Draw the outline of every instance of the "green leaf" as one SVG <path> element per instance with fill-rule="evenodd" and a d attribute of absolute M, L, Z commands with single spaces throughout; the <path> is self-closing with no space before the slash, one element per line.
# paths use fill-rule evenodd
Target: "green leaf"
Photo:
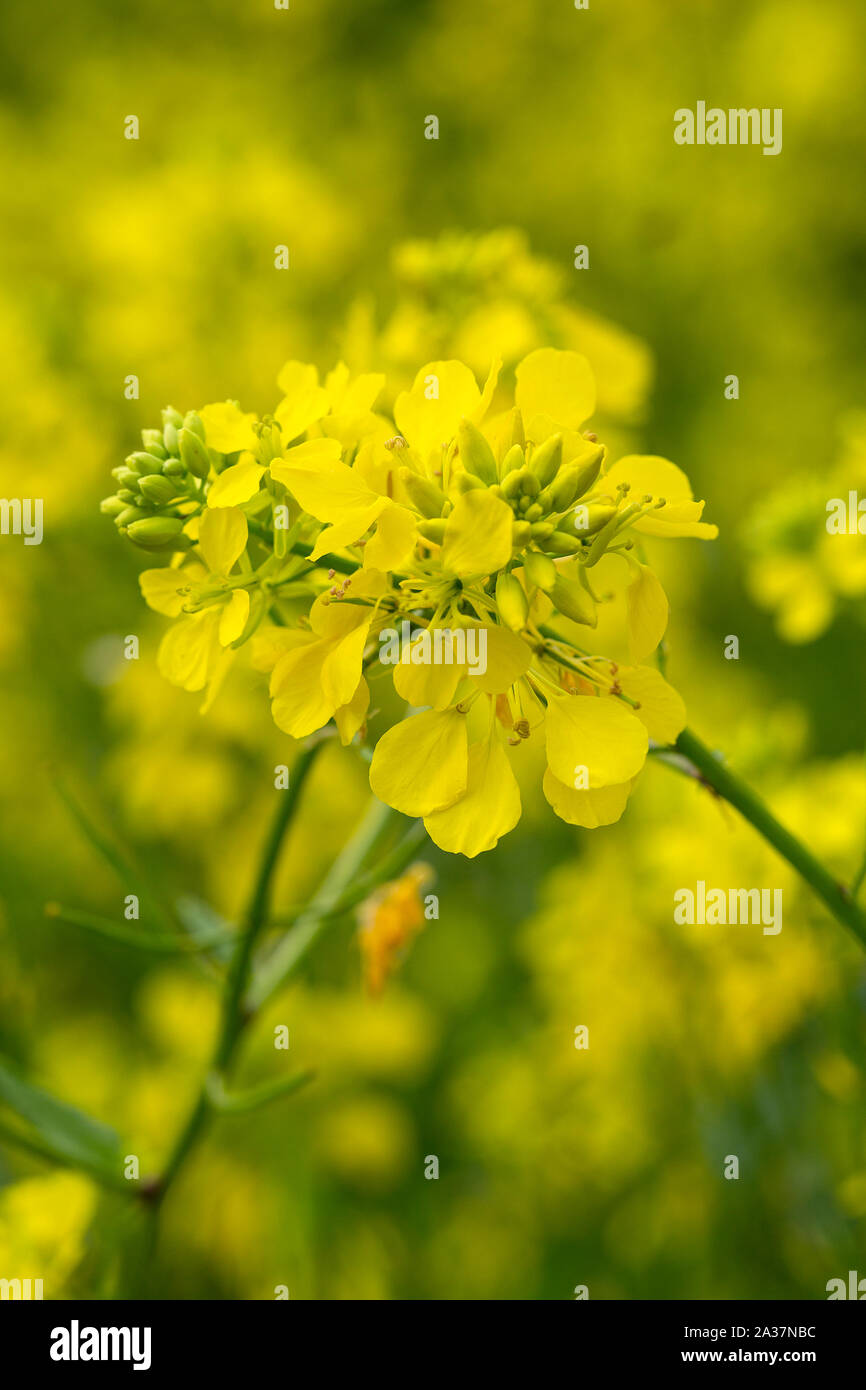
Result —
<path fill-rule="evenodd" d="M 227 1091 L 220 1076 L 214 1073 L 208 1078 L 207 1087 L 208 1098 L 213 1108 L 221 1114 L 230 1115 L 244 1114 L 289 1095 L 295 1092 L 315 1078 L 315 1071 L 306 1070 L 287 1077 L 264 1082 L 247 1090 L 231 1093 Z"/>
<path fill-rule="evenodd" d="M 21 1132 L 21 1142 L 26 1144 L 35 1139 L 35 1145 L 61 1161 L 116 1180 L 120 1173 L 119 1160 L 120 1140 L 113 1130 L 29 1083 L 4 1061 L 0 1060 L 0 1102 L 31 1128 Z M 15 1138 L 15 1133 L 4 1125 L 6 1137 Z"/>

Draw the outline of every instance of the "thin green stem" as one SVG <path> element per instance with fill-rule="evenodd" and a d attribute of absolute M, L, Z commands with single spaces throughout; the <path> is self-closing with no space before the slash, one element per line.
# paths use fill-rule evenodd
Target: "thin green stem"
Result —
<path fill-rule="evenodd" d="M 243 928 L 232 961 L 226 985 L 221 1024 L 209 1072 L 222 1073 L 227 1070 L 246 1019 L 242 1006 L 253 950 L 267 920 L 273 876 L 285 836 L 291 823 L 305 782 L 322 744 L 318 741 L 303 750 L 295 764 L 289 789 L 281 799 L 265 846 Z M 184 1126 L 175 1143 L 153 1194 L 160 1202 L 172 1184 L 211 1114 L 206 1077 Z"/>
<path fill-rule="evenodd" d="M 825 866 L 818 861 L 808 848 L 778 821 L 761 798 L 724 763 L 691 730 L 685 729 L 674 744 L 675 751 L 683 755 L 697 770 L 703 782 L 742 814 L 812 888 L 838 921 L 849 928 L 862 946 L 866 947 L 866 914 L 856 902 L 847 886 L 835 878 Z"/>

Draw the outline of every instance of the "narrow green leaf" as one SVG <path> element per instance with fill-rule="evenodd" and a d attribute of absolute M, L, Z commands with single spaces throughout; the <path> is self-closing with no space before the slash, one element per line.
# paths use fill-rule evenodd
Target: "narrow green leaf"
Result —
<path fill-rule="evenodd" d="M 32 1128 L 35 1144 L 70 1164 L 116 1179 L 120 1171 L 119 1162 L 120 1141 L 114 1131 L 70 1105 L 59 1100 L 25 1080 L 5 1062 L 0 1059 L 0 1102 Z M 24 1131 L 20 1141 L 27 1144 L 28 1136 Z M 4 1126 L 7 1137 L 14 1137 L 9 1128 Z"/>
<path fill-rule="evenodd" d="M 185 954 L 189 955 L 232 940 L 234 934 L 224 929 L 214 929 L 209 936 L 204 934 L 188 937 L 144 932 L 123 927 L 109 919 L 74 909 L 68 909 L 53 902 L 45 905 L 45 916 L 80 928 L 118 943 L 151 953 L 171 955 Z"/>
<path fill-rule="evenodd" d="M 246 1114 L 275 1100 L 283 1098 L 295 1092 L 315 1078 L 315 1071 L 306 1070 L 287 1078 L 279 1078 L 239 1092 L 229 1094 L 220 1075 L 212 1074 L 208 1079 L 207 1086 L 208 1098 L 213 1108 L 222 1114 L 229 1115 Z"/>

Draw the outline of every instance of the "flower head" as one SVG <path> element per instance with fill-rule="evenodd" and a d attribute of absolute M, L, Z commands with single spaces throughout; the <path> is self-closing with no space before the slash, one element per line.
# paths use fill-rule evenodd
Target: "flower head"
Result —
<path fill-rule="evenodd" d="M 713 537 L 684 473 L 666 458 L 631 455 L 609 464 L 605 447 L 585 425 L 595 406 L 595 384 L 587 361 L 577 353 L 543 348 L 530 353 L 516 368 L 513 400 L 504 400 L 496 361 L 482 387 L 460 361 L 430 361 L 395 401 L 393 422 L 372 410 L 383 381 L 374 375 L 354 378 L 340 365 L 320 387 L 316 369 L 291 361 L 278 378 L 285 397 L 271 416 L 257 420 L 232 403 L 207 407 L 174 437 L 166 426 L 159 471 L 187 455 L 185 499 L 168 503 L 178 523 L 171 566 L 141 576 L 150 606 L 180 620 L 163 641 L 159 662 L 166 677 L 192 690 L 217 686 L 233 650 L 253 636 L 253 665 L 269 674 L 273 718 L 280 729 L 299 740 L 332 723 L 345 744 L 366 737 L 373 679 L 389 679 L 410 710 L 377 740 L 370 765 L 371 788 L 386 804 L 423 820 L 431 838 L 443 849 L 472 857 L 493 847 L 520 819 L 521 801 L 511 757 L 529 739 L 545 746 L 544 794 L 557 816 L 591 828 L 618 820 L 652 739 L 671 743 L 686 722 L 682 701 L 656 669 L 642 665 L 666 632 L 669 601 L 641 549 L 646 538 Z M 591 650 L 599 605 L 609 600 L 595 582 L 596 565 L 607 556 L 619 562 L 630 646 L 629 665 Z M 135 523 L 119 526 L 136 542 Z"/>

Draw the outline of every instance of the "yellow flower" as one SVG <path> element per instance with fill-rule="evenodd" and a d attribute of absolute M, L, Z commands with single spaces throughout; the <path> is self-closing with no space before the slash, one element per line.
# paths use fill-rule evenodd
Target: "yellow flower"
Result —
<path fill-rule="evenodd" d="M 422 893 L 432 880 L 432 871 L 428 865 L 420 863 L 411 866 L 399 879 L 385 884 L 374 892 L 359 908 L 360 931 L 359 936 L 365 984 L 370 994 L 380 995 L 388 976 L 393 973 L 414 938 L 423 927 L 425 919 Z"/>

